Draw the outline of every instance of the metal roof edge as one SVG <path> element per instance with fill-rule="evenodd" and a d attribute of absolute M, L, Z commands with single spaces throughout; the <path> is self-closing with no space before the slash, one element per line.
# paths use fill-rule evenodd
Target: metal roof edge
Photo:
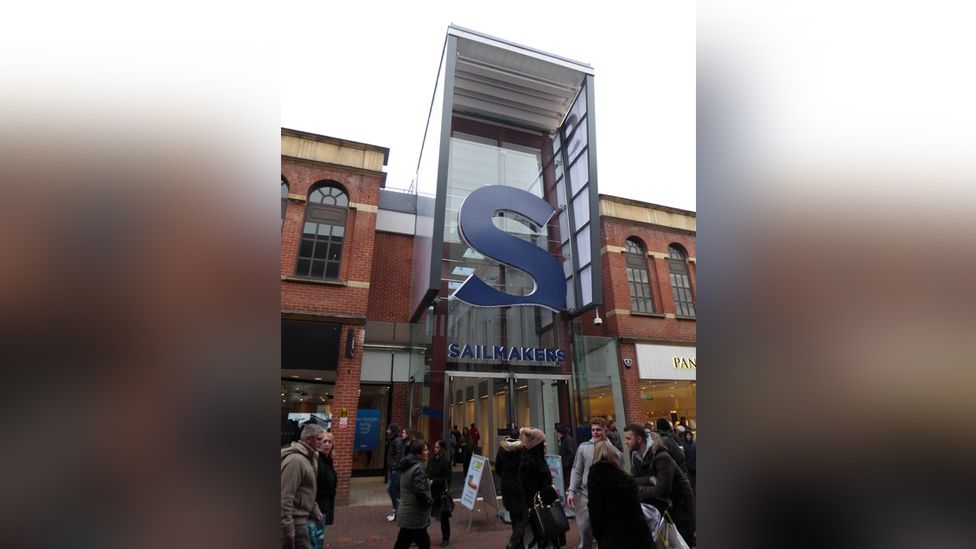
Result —
<path fill-rule="evenodd" d="M 451 23 L 448 27 L 448 34 L 459 37 L 473 40 L 523 54 L 581 72 L 590 75 L 596 75 L 591 65 L 537 49 L 472 30 Z"/>

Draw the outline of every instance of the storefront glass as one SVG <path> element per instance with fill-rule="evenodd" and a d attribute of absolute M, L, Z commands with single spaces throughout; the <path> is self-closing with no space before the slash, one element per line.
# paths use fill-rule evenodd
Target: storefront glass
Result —
<path fill-rule="evenodd" d="M 388 409 L 390 390 L 390 385 L 371 385 L 363 384 L 360 389 L 352 468 L 354 475 L 362 475 L 382 473 L 384 467 L 385 445 L 385 428 L 388 423 Z"/>
<path fill-rule="evenodd" d="M 641 404 L 644 415 L 641 422 L 652 421 L 663 417 L 675 423 L 683 416 L 690 421 L 696 421 L 697 412 L 696 381 L 663 380 L 651 381 L 641 380 L 640 385 Z"/>
<path fill-rule="evenodd" d="M 293 381 L 284 378 L 281 383 L 281 445 L 283 446 L 299 439 L 300 429 L 307 421 L 314 421 L 327 430 L 331 430 L 332 416 L 332 400 L 334 396 L 334 385 L 329 383 L 316 383 Z"/>
<path fill-rule="evenodd" d="M 624 415 L 623 398 L 617 364 L 617 346 L 616 339 L 576 334 L 573 339 L 574 356 L 577 362 L 574 375 L 577 394 L 577 407 L 580 415 L 577 430 L 580 441 L 589 439 L 589 421 L 594 417 L 603 417 L 607 419 L 615 419 L 620 426 L 626 424 L 627 419 Z"/>

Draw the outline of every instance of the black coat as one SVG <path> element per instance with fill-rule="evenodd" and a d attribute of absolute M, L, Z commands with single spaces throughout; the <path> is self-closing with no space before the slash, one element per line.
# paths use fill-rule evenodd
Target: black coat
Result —
<path fill-rule="evenodd" d="M 696 472 L 696 442 L 686 442 L 684 447 L 686 459 L 686 463 L 687 467 L 690 472 Z"/>
<path fill-rule="evenodd" d="M 679 467 L 686 475 L 688 472 L 684 450 L 680 447 L 675 439 L 671 436 L 670 432 L 662 434 L 661 436 L 664 447 L 668 452 Z"/>
<path fill-rule="evenodd" d="M 563 468 L 568 469 L 572 468 L 574 463 L 576 450 L 577 446 L 575 440 L 568 433 L 561 438 L 559 445 L 559 451 Z"/>
<path fill-rule="evenodd" d="M 588 509 L 594 537 L 600 547 L 616 549 L 646 549 L 654 546 L 649 529 L 641 508 L 637 487 L 634 480 L 630 475 L 608 462 L 602 461 L 592 465 L 589 471 L 588 484 Z"/>
<path fill-rule="evenodd" d="M 432 516 L 440 517 L 442 495 L 450 490 L 451 467 L 447 455 L 444 454 L 439 457 L 430 459 L 427 465 L 427 474 L 432 483 L 430 488 L 432 497 Z"/>
<path fill-rule="evenodd" d="M 522 516 L 523 512 L 522 501 L 522 496 L 519 477 L 519 472 L 521 460 L 521 444 L 518 440 L 508 439 L 502 443 L 496 454 L 495 461 L 495 468 L 500 477 L 500 487 L 504 508 L 514 517 Z"/>
<path fill-rule="evenodd" d="M 387 466 L 390 471 L 396 471 L 401 461 L 405 456 L 405 449 L 404 441 L 398 432 L 393 434 L 393 435 L 387 438 Z"/>
<path fill-rule="evenodd" d="M 338 478 L 333 465 L 333 459 L 319 454 L 318 461 L 316 500 L 320 511 L 324 516 L 326 525 L 330 525 L 334 524 L 334 514 L 336 490 Z"/>
<path fill-rule="evenodd" d="M 664 448 L 659 448 L 652 458 L 650 474 L 656 478 L 656 485 L 642 485 L 646 478 L 634 478 L 638 485 L 641 501 L 653 504 L 662 512 L 668 511 L 682 536 L 690 545 L 694 547 L 695 517 L 695 499 L 688 478 Z M 669 511 L 667 502 L 671 504 Z"/>
<path fill-rule="evenodd" d="M 528 516 L 528 509 L 532 506 L 536 493 L 540 494 L 541 501 L 546 505 L 550 504 L 558 498 L 558 494 L 553 486 L 553 480 L 547 463 L 545 459 L 545 447 L 541 444 L 529 449 L 520 450 L 521 460 L 519 468 L 519 479 L 521 486 L 523 522 Z M 540 547 L 558 547 L 565 544 L 565 537 L 561 535 L 560 539 L 536 540 Z"/>

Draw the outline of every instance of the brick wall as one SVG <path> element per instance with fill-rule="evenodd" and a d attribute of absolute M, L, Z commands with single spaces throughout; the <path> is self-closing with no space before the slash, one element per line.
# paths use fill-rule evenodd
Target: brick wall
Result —
<path fill-rule="evenodd" d="M 632 343 L 619 343 L 618 348 L 618 363 L 622 365 L 624 359 L 630 358 L 634 365 L 630 368 L 620 367 L 621 386 L 625 415 L 629 424 L 634 422 L 643 424 L 646 419 L 643 412 L 640 397 L 640 383 L 636 357 L 636 346 Z M 622 429 L 622 425 L 617 427 Z"/>
<path fill-rule="evenodd" d="M 362 359 L 362 347 L 364 332 L 362 326 L 343 325 L 340 349 L 342 349 L 339 360 L 335 388 L 335 397 L 332 402 L 333 420 L 333 432 L 335 439 L 335 449 L 334 464 L 338 478 L 336 501 L 337 505 L 347 505 L 349 498 L 350 482 L 357 410 L 358 406 Z M 354 358 L 347 358 L 344 351 L 350 327 L 353 331 L 353 335 L 356 339 Z M 340 427 L 339 413 L 343 409 L 348 410 L 348 425 L 344 428 Z"/>
<path fill-rule="evenodd" d="M 646 257 L 655 316 L 635 314 L 631 311 L 630 291 L 627 280 L 625 255 L 618 251 L 606 251 L 602 256 L 604 306 L 599 309 L 604 322 L 600 328 L 592 325 L 595 310 L 582 316 L 584 334 L 618 338 L 618 363 L 625 416 L 628 422 L 642 423 L 653 418 L 645 417 L 640 398 L 640 377 L 637 361 L 635 342 L 657 342 L 675 344 L 694 344 L 696 340 L 696 320 L 665 318 L 669 312 L 673 317 L 676 311 L 669 275 L 670 271 L 667 260 L 650 256 Z M 611 246 L 623 248 L 628 237 L 636 237 L 645 245 L 645 251 L 667 255 L 669 245 L 676 243 L 684 247 L 689 257 L 696 257 L 695 235 L 684 231 L 604 217 L 600 221 L 603 230 L 601 248 Z M 690 261 L 688 265 L 693 296 L 697 289 L 697 265 Z M 627 369 L 623 363 L 624 359 L 631 359 L 634 365 Z"/>
<path fill-rule="evenodd" d="M 376 213 L 370 210 L 378 205 L 381 177 L 347 172 L 323 166 L 282 158 L 282 174 L 289 182 L 289 194 L 306 197 L 310 188 L 317 182 L 325 180 L 336 181 L 345 188 L 352 206 L 348 209 L 339 276 L 339 281 L 353 285 L 329 285 L 310 282 L 281 281 L 281 310 L 334 314 L 347 316 L 366 317 L 369 289 L 365 287 L 371 280 L 375 234 Z M 282 227 L 281 238 L 280 273 L 282 277 L 293 276 L 297 261 L 306 205 L 304 201 L 289 199 Z"/>
<path fill-rule="evenodd" d="M 410 294 L 412 270 L 413 236 L 378 232 L 374 239 L 373 264 L 370 285 L 371 290 L 368 302 L 367 315 L 370 320 L 408 322 L 410 315 Z"/>
<path fill-rule="evenodd" d="M 405 382 L 394 382 L 393 387 L 392 396 L 393 400 L 392 409 L 392 422 L 399 424 L 401 426 L 407 426 L 409 419 L 409 412 L 408 408 L 409 402 L 409 394 L 408 392 L 409 384 Z"/>
<path fill-rule="evenodd" d="M 676 313 L 667 260 L 653 257 L 646 257 L 654 307 L 654 311 L 658 316 L 646 316 L 631 313 L 630 293 L 627 281 L 625 257 L 622 252 L 608 251 L 602 255 L 604 287 L 604 333 L 622 338 L 679 343 L 694 343 L 696 339 L 696 321 L 664 317 L 660 315 Z M 636 237 L 645 244 L 646 251 L 666 254 L 670 244 L 675 243 L 684 247 L 689 257 L 696 257 L 695 235 L 684 231 L 629 222 L 612 218 L 602 218 L 602 247 L 611 246 L 624 247 L 627 237 Z M 694 296 L 697 286 L 695 262 L 689 262 L 689 275 Z M 613 314 L 613 310 L 623 310 L 629 312 L 624 314 Z"/>

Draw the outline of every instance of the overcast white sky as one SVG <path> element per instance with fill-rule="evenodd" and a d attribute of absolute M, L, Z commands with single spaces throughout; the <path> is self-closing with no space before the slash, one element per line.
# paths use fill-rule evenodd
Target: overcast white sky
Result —
<path fill-rule="evenodd" d="M 591 2 L 536 2 L 524 1 L 464 2 L 292 2 L 284 4 L 281 80 L 281 122 L 284 127 L 389 147 L 388 188 L 407 188 L 414 174 L 446 31 L 450 23 L 592 65 L 595 73 L 599 192 L 695 211 L 695 73 L 695 2 L 658 0 L 622 5 Z"/>

